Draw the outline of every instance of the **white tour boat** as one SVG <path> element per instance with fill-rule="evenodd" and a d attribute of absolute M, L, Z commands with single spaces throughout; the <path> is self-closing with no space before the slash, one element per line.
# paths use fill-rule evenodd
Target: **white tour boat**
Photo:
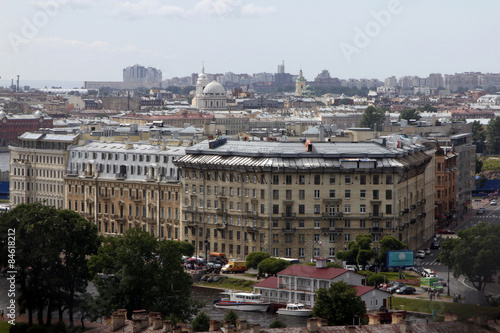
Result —
<path fill-rule="evenodd" d="M 261 301 L 261 294 L 245 292 L 237 292 L 227 291 L 221 294 L 228 296 L 221 299 L 214 301 L 214 307 L 224 309 L 229 309 L 245 311 L 250 311 L 265 312 L 272 303 Z"/>
<path fill-rule="evenodd" d="M 311 314 L 313 310 L 304 306 L 304 304 L 298 303 L 288 303 L 285 308 L 281 308 L 277 310 L 277 313 L 281 315 L 289 315 L 294 316 L 307 317 Z"/>

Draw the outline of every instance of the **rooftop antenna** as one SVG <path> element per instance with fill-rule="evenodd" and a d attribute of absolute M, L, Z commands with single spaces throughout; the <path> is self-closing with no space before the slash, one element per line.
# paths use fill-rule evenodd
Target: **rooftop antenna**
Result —
<path fill-rule="evenodd" d="M 19 90 L 19 79 L 20 75 L 17 75 L 17 79 L 16 92 L 20 91 Z"/>

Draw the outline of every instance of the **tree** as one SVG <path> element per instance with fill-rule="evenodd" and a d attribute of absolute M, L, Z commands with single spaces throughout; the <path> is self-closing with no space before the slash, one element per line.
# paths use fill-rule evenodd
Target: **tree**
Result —
<path fill-rule="evenodd" d="M 233 326 L 236 326 L 236 322 L 239 317 L 235 311 L 231 309 L 227 313 L 224 318 L 224 321 L 230 321 Z"/>
<path fill-rule="evenodd" d="M 379 254 L 376 260 L 379 264 L 384 265 L 388 264 L 386 263 L 387 251 L 398 250 L 402 250 L 408 248 L 408 245 L 389 235 L 387 235 L 379 242 L 380 250 L 379 249 Z"/>
<path fill-rule="evenodd" d="M 448 238 L 442 243 L 440 257 L 441 262 L 453 271 L 453 275 L 456 279 L 461 275 L 466 277 L 478 291 L 484 291 L 487 283 L 496 273 L 500 267 L 500 263 L 498 259 L 500 255 L 500 225 L 481 223 L 476 227 L 460 230 L 457 238 Z"/>
<path fill-rule="evenodd" d="M 488 180 L 486 176 L 482 173 L 481 172 L 479 179 L 477 181 L 477 185 L 479 188 L 483 188 L 486 184 Z"/>
<path fill-rule="evenodd" d="M 486 134 L 483 127 L 479 121 L 476 120 L 472 122 L 472 143 L 477 146 L 476 147 L 476 153 L 483 153 L 485 149 Z"/>
<path fill-rule="evenodd" d="M 407 121 L 414 120 L 419 120 L 421 117 L 419 112 L 415 109 L 405 109 L 400 112 L 399 120 L 404 119 L 409 120 Z"/>
<path fill-rule="evenodd" d="M 0 215 L 0 234 L 7 234 L 9 230 L 15 229 L 16 247 L 16 269 L 18 274 L 16 279 L 20 286 L 20 294 L 18 300 L 21 312 L 27 311 L 30 325 L 33 321 L 33 313 L 38 312 L 38 324 L 44 324 L 43 316 L 45 309 L 47 312 L 46 324 L 50 325 L 52 312 L 58 308 L 61 318 L 65 308 L 69 310 L 70 322 L 73 326 L 73 312 L 78 302 L 79 294 L 84 292 L 90 278 L 87 268 L 88 257 L 96 252 L 99 242 L 97 234 L 97 228 L 77 213 L 72 211 L 58 209 L 38 203 L 19 205 L 11 211 Z M 7 246 L 3 243 L 0 266 L 7 267 Z"/>
<path fill-rule="evenodd" d="M 285 328 L 288 326 L 285 323 L 278 319 L 276 319 L 270 324 L 269 328 Z"/>
<path fill-rule="evenodd" d="M 256 269 L 261 261 L 270 257 L 270 254 L 266 252 L 251 252 L 246 258 L 246 268 L 248 269 L 252 268 Z"/>
<path fill-rule="evenodd" d="M 259 263 L 257 267 L 259 272 L 262 273 L 267 273 L 271 275 L 274 275 L 288 267 L 291 264 L 287 261 L 282 259 L 274 258 L 270 257 L 270 258 L 265 259 Z"/>
<path fill-rule="evenodd" d="M 181 256 L 184 246 L 179 241 L 159 241 L 150 233 L 134 228 L 127 231 L 124 236 L 119 237 L 107 238 L 99 249 L 98 254 L 92 257 L 89 264 L 98 293 L 97 301 L 101 306 L 101 314 L 109 314 L 113 309 L 126 308 L 130 315 L 133 310 L 140 309 L 161 312 L 163 316 L 172 315 L 182 321 L 188 321 L 201 308 L 201 304 L 190 299 L 192 279 L 183 269 Z"/>
<path fill-rule="evenodd" d="M 191 323 L 192 327 L 195 332 L 208 332 L 210 328 L 210 317 L 205 312 L 201 311 L 193 320 Z"/>
<path fill-rule="evenodd" d="M 437 108 L 430 105 L 431 104 L 427 104 L 422 107 L 418 107 L 417 110 L 423 112 L 430 112 L 434 113 L 437 112 Z"/>
<path fill-rule="evenodd" d="M 371 286 L 377 286 L 385 282 L 385 276 L 381 274 L 372 274 L 368 276 L 367 280 L 367 284 Z"/>
<path fill-rule="evenodd" d="M 365 110 L 362 116 L 362 118 L 360 124 L 361 127 L 365 127 L 369 128 L 373 130 L 378 130 L 378 131 L 382 129 L 382 125 L 384 121 L 385 117 L 385 115 L 383 111 L 379 110 L 372 106 L 368 106 Z"/>
<path fill-rule="evenodd" d="M 336 257 L 339 259 L 349 262 L 355 262 L 361 266 L 365 266 L 375 255 L 375 253 L 371 246 L 372 238 L 370 234 L 361 234 L 356 237 L 356 241 L 350 242 L 348 245 L 348 251 L 343 251 L 337 252 Z"/>
<path fill-rule="evenodd" d="M 483 166 L 483 161 L 477 158 L 477 155 L 475 161 L 476 162 L 475 165 L 475 172 L 476 174 L 480 174 L 482 172 Z"/>
<path fill-rule="evenodd" d="M 490 155 L 491 154 L 499 154 L 500 152 L 500 117 L 496 117 L 496 118 L 490 120 L 487 126 L 486 131 L 486 147 Z"/>
<path fill-rule="evenodd" d="M 312 316 L 322 318 L 327 320 L 329 326 L 347 325 L 352 323 L 353 318 L 357 316 L 361 318 L 366 314 L 366 306 L 357 293 L 356 289 L 345 282 L 340 281 L 331 284 L 329 289 L 321 288 L 317 290 L 317 299 L 314 306 Z"/>

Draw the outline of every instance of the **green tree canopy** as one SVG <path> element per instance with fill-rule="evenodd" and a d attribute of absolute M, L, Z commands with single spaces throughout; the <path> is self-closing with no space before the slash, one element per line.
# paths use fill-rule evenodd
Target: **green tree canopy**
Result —
<path fill-rule="evenodd" d="M 415 109 L 406 109 L 401 111 L 399 116 L 399 120 L 404 119 L 409 120 L 407 121 L 414 120 L 419 120 L 421 117 L 419 112 Z"/>
<path fill-rule="evenodd" d="M 437 108 L 430 105 L 431 104 L 427 104 L 421 107 L 418 107 L 417 110 L 423 112 L 437 112 L 438 109 Z"/>
<path fill-rule="evenodd" d="M 357 296 L 357 292 L 355 288 L 341 281 L 330 284 L 329 289 L 321 288 L 317 291 L 317 297 L 312 316 L 322 318 L 327 320 L 329 326 L 335 326 L 352 324 L 352 321 L 355 316 L 362 318 L 366 313 L 366 307 L 360 296 Z"/>
<path fill-rule="evenodd" d="M 136 228 L 127 230 L 124 236 L 107 238 L 96 255 L 91 258 L 89 266 L 94 276 L 94 283 L 99 293 L 98 297 L 102 310 L 102 314 L 109 314 L 112 310 L 125 307 L 130 315 L 133 310 L 140 309 L 161 312 L 163 316 L 173 316 L 182 321 L 188 321 L 200 308 L 201 304 L 190 299 L 191 291 L 191 277 L 183 269 L 181 256 L 185 247 L 182 242 L 174 241 L 159 241 L 149 233 Z"/>
<path fill-rule="evenodd" d="M 365 127 L 369 128 L 373 130 L 378 130 L 378 131 L 382 130 L 382 125 L 384 121 L 385 117 L 385 115 L 383 111 L 377 109 L 373 106 L 368 106 L 365 110 L 362 116 L 360 124 L 361 127 Z"/>
<path fill-rule="evenodd" d="M 478 226 L 458 231 L 458 238 L 448 238 L 442 243 L 440 257 L 441 262 L 453 271 L 453 275 L 456 279 L 461 275 L 465 276 L 473 285 L 479 291 L 484 291 L 488 280 L 495 275 L 500 267 L 500 262 L 498 259 L 500 256 L 500 225 L 480 223 Z"/>
<path fill-rule="evenodd" d="M 371 246 L 372 238 L 370 234 L 361 234 L 356 237 L 356 241 L 353 241 L 348 244 L 348 251 L 341 251 L 336 253 L 336 258 L 349 262 L 355 262 L 361 266 L 365 266 L 375 255 L 375 253 Z"/>
<path fill-rule="evenodd" d="M 482 153 L 485 151 L 486 143 L 485 145 L 486 137 L 486 133 L 484 129 L 484 128 L 479 121 L 476 120 L 472 122 L 472 143 L 477 146 L 476 147 L 476 153 Z"/>
<path fill-rule="evenodd" d="M 270 257 L 270 254 L 266 252 L 253 252 L 249 254 L 248 254 L 246 258 L 246 265 L 247 269 L 253 268 L 256 269 L 261 261 Z"/>
<path fill-rule="evenodd" d="M 277 318 L 278 319 L 276 319 L 270 324 L 269 328 L 285 328 L 287 327 L 286 323 L 283 322 Z"/>
<path fill-rule="evenodd" d="M 210 317 L 205 312 L 201 311 L 193 320 L 191 323 L 192 327 L 195 332 L 208 332 L 210 328 Z"/>
<path fill-rule="evenodd" d="M 237 313 L 233 310 L 232 309 L 228 311 L 224 318 L 224 321 L 230 321 L 233 326 L 236 326 L 236 320 L 240 318 L 239 317 Z"/>
<path fill-rule="evenodd" d="M 408 245 L 389 235 L 387 235 L 381 240 L 380 240 L 379 244 L 380 248 L 378 256 L 376 260 L 379 263 L 383 265 L 387 265 L 386 264 L 387 251 L 396 250 L 402 250 L 408 248 Z"/>
<path fill-rule="evenodd" d="M 0 234 L 8 234 L 15 229 L 16 248 L 15 259 L 17 274 L 17 281 L 20 286 L 20 294 L 17 300 L 21 311 L 28 311 L 29 324 L 32 324 L 33 314 L 38 311 L 38 324 L 44 324 L 43 316 L 45 310 L 47 314 L 46 324 L 51 324 L 52 312 L 59 309 L 60 321 L 65 308 L 68 310 L 71 325 L 73 325 L 73 317 L 74 311 L 82 300 L 79 296 L 86 290 L 90 277 L 87 267 L 88 257 L 96 252 L 99 245 L 99 240 L 96 227 L 74 211 L 58 209 L 37 203 L 19 205 L 9 212 L 0 215 Z M 0 266 L 8 267 L 8 249 L 6 243 L 2 243 L 1 252 Z"/>
<path fill-rule="evenodd" d="M 496 117 L 496 118 L 490 120 L 487 126 L 486 131 L 486 147 L 489 154 L 500 154 L 500 117 Z"/>
<path fill-rule="evenodd" d="M 288 261 L 281 259 L 271 257 L 261 261 L 258 265 L 258 271 L 261 273 L 267 273 L 271 275 L 273 275 L 288 267 L 290 264 Z"/>

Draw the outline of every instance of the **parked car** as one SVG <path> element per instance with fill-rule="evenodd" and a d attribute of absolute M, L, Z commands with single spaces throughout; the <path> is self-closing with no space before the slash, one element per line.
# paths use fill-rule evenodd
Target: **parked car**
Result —
<path fill-rule="evenodd" d="M 443 287 L 446 287 L 447 285 L 447 283 L 445 279 L 443 278 L 438 278 L 438 282 L 442 284 Z"/>
<path fill-rule="evenodd" d="M 496 205 L 497 204 L 496 200 L 492 200 L 490 203 L 490 205 Z"/>
<path fill-rule="evenodd" d="M 425 257 L 425 251 L 423 250 L 418 250 L 416 256 L 417 258 L 424 259 Z"/>
<path fill-rule="evenodd" d="M 358 269 L 357 265 L 345 265 L 344 269 L 345 268 L 347 270 L 353 271 L 356 272 L 358 271 Z"/>
<path fill-rule="evenodd" d="M 444 229 L 442 230 L 438 230 L 438 233 L 441 234 L 454 234 L 455 232 L 449 229 Z"/>
<path fill-rule="evenodd" d="M 409 286 L 405 286 L 403 287 L 402 287 L 395 292 L 398 294 L 413 294 L 417 291 L 416 290 L 414 287 Z"/>
<path fill-rule="evenodd" d="M 407 285 L 403 284 L 400 284 L 398 283 L 394 285 L 387 288 L 387 291 L 391 293 L 391 294 L 396 292 L 399 289 Z"/>
<path fill-rule="evenodd" d="M 432 242 L 430 248 L 433 249 L 439 249 L 440 247 L 440 243 L 436 241 L 437 242 Z"/>
<path fill-rule="evenodd" d="M 429 248 L 427 248 L 424 250 L 426 255 L 430 255 L 431 253 L 431 249 Z"/>

